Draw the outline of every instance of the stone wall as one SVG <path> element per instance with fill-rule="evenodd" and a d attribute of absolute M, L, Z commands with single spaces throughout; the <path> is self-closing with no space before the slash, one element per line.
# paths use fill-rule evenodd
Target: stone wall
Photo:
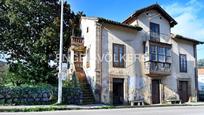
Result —
<path fill-rule="evenodd" d="M 3 105 L 38 105 L 42 104 L 45 105 L 49 104 L 53 104 L 57 102 L 57 87 L 49 86 L 44 86 L 26 87 L 2 87 L 4 86 L 0 87 L 0 104 Z M 63 103 L 66 104 L 79 104 L 81 103 L 82 95 L 81 90 L 78 88 L 65 88 L 64 86 L 63 91 Z"/>

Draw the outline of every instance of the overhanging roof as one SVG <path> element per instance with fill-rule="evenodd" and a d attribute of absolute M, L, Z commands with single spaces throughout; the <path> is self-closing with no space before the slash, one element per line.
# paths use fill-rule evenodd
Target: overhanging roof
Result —
<path fill-rule="evenodd" d="M 132 15 L 125 20 L 126 21 L 123 21 L 124 24 L 128 24 L 134 20 L 141 14 L 147 11 L 151 10 L 155 10 L 159 12 L 161 15 L 162 13 L 162 16 L 168 20 L 170 24 L 171 27 L 175 26 L 177 23 L 163 8 L 160 8 L 162 7 L 158 4 L 155 4 L 151 5 L 147 7 L 141 9 L 134 12 L 133 15 Z"/>
<path fill-rule="evenodd" d="M 171 38 L 175 39 L 179 39 L 188 41 L 198 44 L 204 44 L 204 42 L 196 40 L 191 38 L 185 37 L 181 35 L 176 34 L 178 35 L 174 35 L 172 34 L 173 37 Z"/>
<path fill-rule="evenodd" d="M 122 23 L 115 21 L 103 18 L 99 17 L 97 17 L 99 23 L 106 23 L 119 26 L 132 29 L 136 29 L 137 31 L 141 31 L 142 29 L 142 28 L 138 26 L 134 26 Z"/>

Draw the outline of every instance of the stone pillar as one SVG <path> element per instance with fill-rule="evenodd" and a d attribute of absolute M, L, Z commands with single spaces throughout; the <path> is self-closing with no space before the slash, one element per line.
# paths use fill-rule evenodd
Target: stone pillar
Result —
<path fill-rule="evenodd" d="M 101 82 L 102 76 L 102 63 L 100 59 L 96 59 L 96 74 L 95 79 L 96 77 L 96 83 L 95 87 L 96 87 L 94 94 L 96 102 L 100 102 L 101 100 L 102 84 L 102 80 Z M 101 58 L 102 60 L 102 42 L 101 38 L 102 40 L 101 36 L 102 28 L 101 30 L 102 26 L 99 24 L 97 24 L 96 27 L 96 58 Z"/>

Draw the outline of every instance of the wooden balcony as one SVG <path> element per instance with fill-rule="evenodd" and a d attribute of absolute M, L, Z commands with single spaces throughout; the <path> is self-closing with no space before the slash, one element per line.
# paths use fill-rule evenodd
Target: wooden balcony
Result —
<path fill-rule="evenodd" d="M 162 76 L 166 76 L 171 74 L 171 63 L 162 62 L 158 62 L 148 61 L 146 62 L 145 63 L 145 73 L 146 75 L 154 77 L 155 76 L 159 77 Z"/>
<path fill-rule="evenodd" d="M 172 45 L 167 43 L 161 43 L 163 42 L 149 40 L 149 41 L 144 42 L 144 48 L 145 46 L 144 53 L 144 66 L 145 74 L 149 76 L 166 76 L 171 74 L 171 70 L 172 56 L 171 57 L 172 49 Z"/>
<path fill-rule="evenodd" d="M 80 37 L 72 36 L 71 39 L 71 45 L 74 46 L 84 46 L 84 38 Z"/>
<path fill-rule="evenodd" d="M 86 47 L 84 45 L 84 38 L 81 37 L 71 36 L 71 49 L 75 51 L 84 53 L 86 51 Z"/>

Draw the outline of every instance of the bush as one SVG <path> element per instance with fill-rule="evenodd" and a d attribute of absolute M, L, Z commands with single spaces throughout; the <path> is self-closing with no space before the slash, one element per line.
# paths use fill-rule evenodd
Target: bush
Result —
<path fill-rule="evenodd" d="M 65 104 L 81 104 L 82 100 L 82 93 L 80 88 L 78 87 L 74 88 L 70 88 L 64 87 L 63 90 L 63 101 L 62 99 L 64 105 Z"/>
<path fill-rule="evenodd" d="M 57 87 L 56 87 L 49 85 L 43 86 L 23 86 L 11 87 L 1 86 L 0 89 L 0 104 L 5 105 L 5 104 L 12 105 L 35 105 L 44 104 L 42 105 L 49 104 L 54 104 L 57 100 Z M 63 90 L 63 103 L 68 104 L 80 104 L 80 102 L 82 95 L 80 88 L 76 87 L 77 88 L 69 87 L 64 87 Z"/>

